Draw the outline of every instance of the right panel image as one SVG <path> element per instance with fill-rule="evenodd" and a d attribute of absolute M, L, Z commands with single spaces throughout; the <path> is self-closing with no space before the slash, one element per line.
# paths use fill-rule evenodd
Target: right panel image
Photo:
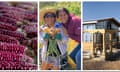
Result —
<path fill-rule="evenodd" d="M 83 57 L 83 70 L 119 70 L 120 68 L 120 35 L 119 31 L 120 24 L 120 20 L 119 16 L 120 10 L 118 10 L 120 6 L 120 2 L 83 2 L 83 15 L 82 32 L 82 39 Z"/>

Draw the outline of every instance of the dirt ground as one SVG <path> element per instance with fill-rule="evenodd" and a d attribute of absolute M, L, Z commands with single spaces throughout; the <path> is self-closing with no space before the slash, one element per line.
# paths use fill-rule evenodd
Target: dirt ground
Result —
<path fill-rule="evenodd" d="M 109 58 L 107 62 L 105 59 L 105 57 L 92 58 L 92 59 L 87 60 L 83 60 L 83 70 L 120 70 L 120 50 L 115 50 L 114 53 L 108 56 Z"/>
<path fill-rule="evenodd" d="M 88 61 L 84 60 L 83 63 L 83 69 L 86 70 L 120 70 L 120 61 L 99 61 L 87 60 Z"/>

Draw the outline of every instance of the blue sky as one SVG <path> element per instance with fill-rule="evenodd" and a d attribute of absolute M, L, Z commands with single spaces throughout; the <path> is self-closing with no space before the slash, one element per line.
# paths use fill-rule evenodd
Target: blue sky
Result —
<path fill-rule="evenodd" d="M 84 21 L 89 20 L 93 20 L 105 18 L 113 17 L 120 22 L 120 2 L 83 2 L 83 19 Z"/>

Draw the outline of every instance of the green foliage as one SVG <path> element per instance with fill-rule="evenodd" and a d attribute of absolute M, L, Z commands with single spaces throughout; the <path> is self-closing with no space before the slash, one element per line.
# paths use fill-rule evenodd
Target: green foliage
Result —
<path fill-rule="evenodd" d="M 79 2 L 41 2 L 40 5 L 40 9 L 50 7 L 52 7 L 56 9 L 63 7 L 67 8 L 68 9 L 70 13 L 74 13 L 76 15 L 80 17 L 81 13 L 81 3 Z"/>
<path fill-rule="evenodd" d="M 42 9 L 46 8 L 51 7 L 56 9 L 64 7 L 68 9 L 70 13 L 72 13 L 77 16 L 80 17 L 81 15 L 81 3 L 79 2 L 40 2 L 40 9 Z M 42 22 L 39 23 L 42 24 Z"/>

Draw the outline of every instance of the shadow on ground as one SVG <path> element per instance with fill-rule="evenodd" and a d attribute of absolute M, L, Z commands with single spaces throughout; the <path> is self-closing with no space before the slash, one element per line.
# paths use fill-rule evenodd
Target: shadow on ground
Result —
<path fill-rule="evenodd" d="M 120 51 L 116 51 L 118 52 L 106 54 L 106 58 L 102 60 L 91 59 L 89 60 L 83 60 L 83 69 L 86 70 L 120 70 Z"/>
<path fill-rule="evenodd" d="M 120 51 L 115 52 L 117 53 L 112 53 L 106 54 L 106 56 L 105 60 L 108 61 L 115 61 L 120 60 Z"/>

